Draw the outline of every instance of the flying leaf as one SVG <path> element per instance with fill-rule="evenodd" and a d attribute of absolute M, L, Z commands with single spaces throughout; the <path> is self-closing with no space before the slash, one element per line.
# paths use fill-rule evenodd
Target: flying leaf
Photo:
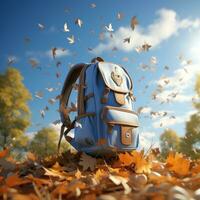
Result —
<path fill-rule="evenodd" d="M 157 63 L 158 62 L 156 57 L 154 56 L 152 56 L 150 60 L 150 63 L 156 65 Z"/>
<path fill-rule="evenodd" d="M 124 15 L 123 13 L 119 12 L 117 14 L 117 19 L 119 20 L 123 19 Z"/>
<path fill-rule="evenodd" d="M 75 40 L 74 35 L 71 35 L 71 37 L 67 37 L 67 41 L 68 39 L 69 44 L 74 44 L 75 42 Z"/>
<path fill-rule="evenodd" d="M 137 16 L 133 16 L 131 19 L 131 21 L 130 25 L 132 29 L 133 30 L 134 30 L 136 25 L 138 25 L 138 21 L 136 17 Z"/>
<path fill-rule="evenodd" d="M 44 88 L 49 92 L 53 92 L 54 90 L 54 88 Z"/>
<path fill-rule="evenodd" d="M 144 43 L 142 46 L 142 50 L 145 51 L 149 51 L 149 50 L 152 46 L 147 43 Z"/>
<path fill-rule="evenodd" d="M 92 171 L 94 170 L 96 166 L 96 161 L 97 163 L 96 159 L 84 153 L 81 155 L 81 156 L 79 164 L 80 165 L 83 167 L 83 171 L 86 171 L 84 170 L 90 169 Z"/>
<path fill-rule="evenodd" d="M 38 66 L 39 64 L 38 60 L 37 60 L 33 58 L 32 58 L 30 59 L 29 60 L 30 65 L 31 63 L 32 68 L 34 68 Z"/>
<path fill-rule="evenodd" d="M 45 111 L 44 110 L 40 110 L 40 114 L 43 119 L 45 116 Z"/>
<path fill-rule="evenodd" d="M 39 23 L 38 24 L 39 31 L 40 29 L 41 31 L 45 29 L 45 26 L 43 24 Z"/>
<path fill-rule="evenodd" d="M 79 26 L 81 28 L 83 24 L 83 21 L 81 19 L 77 18 L 75 21 L 75 24 Z"/>
<path fill-rule="evenodd" d="M 130 37 L 128 37 L 124 39 L 123 42 L 125 43 L 127 43 L 125 42 L 130 43 Z"/>
<path fill-rule="evenodd" d="M 36 98 L 41 99 L 43 98 L 43 92 L 39 91 L 37 92 L 35 92 L 35 96 Z"/>
<path fill-rule="evenodd" d="M 111 23 L 107 26 L 105 26 L 105 29 L 109 32 L 113 32 L 114 30 Z"/>
<path fill-rule="evenodd" d="M 52 55 L 54 59 L 55 59 L 57 48 L 55 47 L 53 48 L 52 49 Z"/>
<path fill-rule="evenodd" d="M 63 31 L 65 32 L 69 32 L 70 31 L 68 27 L 67 23 L 64 23 Z"/>
<path fill-rule="evenodd" d="M 56 102 L 56 99 L 52 98 L 47 101 L 52 105 Z"/>
<path fill-rule="evenodd" d="M 94 3 L 92 3 L 91 2 L 90 7 L 94 9 L 95 7 L 96 9 L 96 4 Z"/>

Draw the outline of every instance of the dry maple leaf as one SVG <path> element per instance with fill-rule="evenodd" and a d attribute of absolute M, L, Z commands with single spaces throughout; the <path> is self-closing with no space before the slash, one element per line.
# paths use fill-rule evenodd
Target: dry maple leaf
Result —
<path fill-rule="evenodd" d="M 8 148 L 4 149 L 4 150 L 0 152 L 0 158 L 3 158 L 8 155 L 9 151 L 9 149 Z"/>
<path fill-rule="evenodd" d="M 5 181 L 5 182 L 8 187 L 12 187 L 21 185 L 26 184 L 32 182 L 30 180 L 21 178 L 16 174 L 10 176 L 8 176 Z"/>
<path fill-rule="evenodd" d="M 45 171 L 45 175 L 48 176 L 58 177 L 62 179 L 67 177 L 64 176 L 64 173 L 62 173 L 56 170 L 52 169 L 48 169 L 44 167 L 43 168 Z"/>
<path fill-rule="evenodd" d="M 129 194 L 131 191 L 132 190 L 128 184 L 127 185 L 128 179 L 125 178 L 120 176 L 114 176 L 110 174 L 109 177 L 109 178 L 115 185 L 119 185 L 122 184 L 122 187 L 123 185 L 125 191 L 124 192 L 125 194 Z"/>
<path fill-rule="evenodd" d="M 42 185 L 49 185 L 50 186 L 52 182 L 51 181 L 50 179 L 46 179 L 34 177 L 33 175 L 28 175 L 27 178 L 29 180 L 32 182 L 33 182 L 37 185 L 41 186 Z"/>
<path fill-rule="evenodd" d="M 131 151 L 131 155 L 133 156 L 132 160 L 133 158 L 133 162 L 135 165 L 135 172 L 138 173 L 149 173 L 151 172 L 151 168 L 152 166 L 150 162 L 149 160 L 148 162 L 148 160 L 144 158 L 143 152 L 141 152 L 133 151 L 132 153 Z"/>
<path fill-rule="evenodd" d="M 83 171 L 88 170 L 86 169 L 90 169 L 92 171 L 94 170 L 96 166 L 96 161 L 97 163 L 96 158 L 94 158 L 84 153 L 81 155 L 80 161 L 81 160 L 79 163 L 79 165 L 83 166 Z"/>
<path fill-rule="evenodd" d="M 127 152 L 123 153 L 120 153 L 119 155 L 119 159 L 121 163 L 125 166 L 130 166 L 133 162 L 133 156 L 131 155 Z"/>
<path fill-rule="evenodd" d="M 78 179 L 80 179 L 82 176 L 82 174 L 80 170 L 78 168 L 74 176 Z"/>
<path fill-rule="evenodd" d="M 189 174 L 190 164 L 190 160 L 189 160 L 185 158 L 184 158 L 183 154 L 179 153 L 176 152 L 175 154 L 172 152 L 170 152 L 168 156 L 166 161 L 166 165 L 168 166 L 170 170 L 175 172 L 176 174 L 181 176 L 185 176 Z"/>
<path fill-rule="evenodd" d="M 98 169 L 94 175 L 95 180 L 99 181 L 104 177 L 108 176 L 107 172 L 103 169 Z"/>

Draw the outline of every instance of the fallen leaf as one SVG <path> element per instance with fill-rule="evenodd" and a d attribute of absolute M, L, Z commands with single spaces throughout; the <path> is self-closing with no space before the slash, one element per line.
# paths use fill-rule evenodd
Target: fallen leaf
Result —
<path fill-rule="evenodd" d="M 133 156 L 131 155 L 127 152 L 123 153 L 120 153 L 119 155 L 119 159 L 121 163 L 125 166 L 130 166 L 133 162 Z"/>
<path fill-rule="evenodd" d="M 190 167 L 190 160 L 189 160 L 185 158 L 184 157 L 182 153 L 179 153 L 175 152 L 177 153 L 170 152 L 168 156 L 166 161 L 166 165 L 168 166 L 170 170 L 175 172 L 177 175 L 184 176 L 188 175 Z"/>
<path fill-rule="evenodd" d="M 45 175 L 48 176 L 58 177 L 62 179 L 65 178 L 67 177 L 65 175 L 64 177 L 64 172 L 62 173 L 56 170 L 52 169 L 48 169 L 44 167 L 43 168 L 45 171 Z"/>
<path fill-rule="evenodd" d="M 119 185 L 122 184 L 122 187 L 123 185 L 125 191 L 124 192 L 125 194 L 129 194 L 131 191 L 131 189 L 129 185 L 127 184 L 128 180 L 128 179 L 125 178 L 120 176 L 114 176 L 110 174 L 109 177 L 109 178 L 115 185 Z"/>
<path fill-rule="evenodd" d="M 84 153 L 82 153 L 79 164 L 80 165 L 83 167 L 83 171 L 88 170 L 86 169 L 90 169 L 92 171 L 95 169 L 96 165 L 96 159 Z"/>
<path fill-rule="evenodd" d="M 7 156 L 9 152 L 9 149 L 7 148 L 5 149 L 0 152 L 0 158 L 3 158 Z"/>
<path fill-rule="evenodd" d="M 26 184 L 32 182 L 30 180 L 23 178 L 21 178 L 16 174 L 12 175 L 11 175 L 6 178 L 5 182 L 8 187 L 12 187 Z"/>
<path fill-rule="evenodd" d="M 150 173 L 151 171 L 151 166 L 152 168 L 151 162 L 144 158 L 144 156 L 142 152 L 134 151 L 132 152 L 131 153 L 132 157 L 133 155 L 133 162 L 135 165 L 135 172 L 138 173 Z"/>

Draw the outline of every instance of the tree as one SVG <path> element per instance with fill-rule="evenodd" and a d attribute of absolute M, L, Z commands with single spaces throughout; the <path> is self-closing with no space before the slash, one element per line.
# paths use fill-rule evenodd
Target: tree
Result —
<path fill-rule="evenodd" d="M 31 95 L 28 90 L 23 83 L 23 77 L 17 69 L 13 68 L 8 68 L 4 74 L 0 74 L 0 131 L 0 147 L 5 148 L 10 145 L 18 149 L 22 147 L 26 147 L 28 141 L 28 137 L 26 137 L 24 132 L 30 123 L 30 113 L 29 108 L 27 103 L 31 99 Z"/>
<path fill-rule="evenodd" d="M 55 154 L 57 152 L 58 136 L 59 136 L 55 129 L 50 127 L 46 128 L 43 128 L 35 134 L 33 138 L 30 143 L 29 150 L 39 157 L 42 158 L 51 155 Z M 61 147 L 61 151 L 67 150 L 70 147 L 66 144 L 68 143 L 62 143 Z"/>
<path fill-rule="evenodd" d="M 178 151 L 179 147 L 179 145 L 180 139 L 175 131 L 171 129 L 166 129 L 162 135 L 161 133 L 160 139 L 161 153 L 161 157 L 166 158 L 169 152 L 169 151 L 173 150 L 174 151 Z"/>
<path fill-rule="evenodd" d="M 183 153 L 189 156 L 193 159 L 199 158 L 200 156 L 200 101 L 199 103 L 200 97 L 200 75 L 198 75 L 197 78 L 195 86 L 195 90 L 197 94 L 198 98 L 198 100 L 193 103 L 195 108 L 197 109 L 197 112 L 191 116 L 188 122 L 186 122 L 186 130 L 185 137 L 184 137 L 181 139 L 180 148 Z"/>

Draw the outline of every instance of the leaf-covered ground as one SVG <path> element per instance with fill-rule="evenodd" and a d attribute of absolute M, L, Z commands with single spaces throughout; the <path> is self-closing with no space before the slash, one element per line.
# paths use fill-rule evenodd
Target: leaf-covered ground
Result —
<path fill-rule="evenodd" d="M 121 153 L 111 158 L 94 158 L 83 153 L 66 152 L 61 155 L 49 157 L 42 160 L 37 158 L 31 153 L 27 153 L 25 162 L 16 162 L 13 158 L 9 156 L 9 149 L 0 152 L 0 199 L 29 200 L 35 200 L 40 199 L 44 200 L 59 199 L 76 199 L 93 200 L 97 199 L 101 200 L 130 199 L 139 199 L 137 200 L 150 199 L 158 200 L 167 199 L 171 200 L 174 199 L 179 200 L 190 199 L 200 199 L 200 160 L 192 161 L 181 154 L 172 152 L 168 155 L 167 159 L 163 162 L 158 161 L 159 149 L 152 149 L 147 153 L 136 151 L 128 153 Z"/>

